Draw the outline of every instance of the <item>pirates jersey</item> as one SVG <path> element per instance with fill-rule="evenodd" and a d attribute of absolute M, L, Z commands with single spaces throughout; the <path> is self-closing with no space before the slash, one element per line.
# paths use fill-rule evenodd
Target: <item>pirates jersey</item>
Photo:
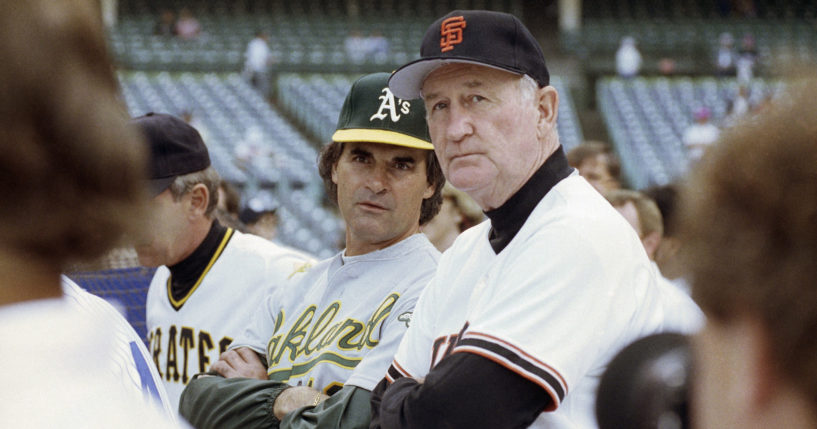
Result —
<path fill-rule="evenodd" d="M 178 408 L 179 398 L 186 384 L 196 373 L 208 371 L 210 365 L 215 363 L 236 336 L 250 324 L 250 317 L 259 302 L 298 270 L 302 270 L 313 261 L 306 255 L 256 236 L 228 229 L 207 267 L 187 295 L 178 300 L 173 298 L 170 288 L 170 271 L 165 265 L 158 268 L 150 284 L 146 303 L 148 339 L 153 360 L 164 383 L 174 410 Z"/>
<path fill-rule="evenodd" d="M 248 347 L 267 357 L 269 379 L 295 385 L 309 385 L 330 395 L 347 384 L 370 390 L 381 380 L 393 357 L 399 343 L 408 327 L 412 312 L 422 290 L 435 272 L 439 253 L 423 234 L 418 233 L 389 247 L 362 255 L 346 257 L 340 254 L 319 263 L 293 278 L 293 283 L 277 290 L 258 309 L 250 327 L 230 348 Z"/>

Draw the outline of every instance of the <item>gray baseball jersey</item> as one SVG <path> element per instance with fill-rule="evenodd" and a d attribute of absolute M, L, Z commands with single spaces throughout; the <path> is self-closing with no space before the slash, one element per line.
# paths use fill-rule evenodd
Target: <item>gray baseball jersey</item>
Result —
<path fill-rule="evenodd" d="M 370 390 L 382 379 L 407 328 L 417 299 L 436 269 L 439 253 L 423 234 L 415 235 L 384 249 L 353 257 L 334 256 L 293 277 L 292 282 L 265 299 L 253 318 L 251 327 L 231 344 L 231 348 L 246 346 L 267 357 L 269 379 L 295 385 L 307 385 L 331 394 L 346 383 Z"/>

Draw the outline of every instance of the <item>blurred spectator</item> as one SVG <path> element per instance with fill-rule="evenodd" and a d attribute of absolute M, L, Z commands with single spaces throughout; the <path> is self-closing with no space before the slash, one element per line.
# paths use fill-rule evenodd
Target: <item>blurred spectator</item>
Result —
<path fill-rule="evenodd" d="M 636 41 L 633 37 L 627 36 L 621 39 L 620 45 L 616 53 L 616 71 L 620 77 L 629 78 L 635 77 L 639 74 L 642 64 L 642 57 L 636 45 Z"/>
<path fill-rule="evenodd" d="M 366 41 L 358 30 L 353 30 L 346 38 L 344 42 L 344 48 L 348 57 L 351 62 L 358 63 L 364 62 L 367 54 Z"/>
<path fill-rule="evenodd" d="M 677 65 L 676 61 L 673 58 L 665 57 L 660 59 L 658 65 L 659 73 L 663 76 L 671 76 L 676 73 Z"/>
<path fill-rule="evenodd" d="M 568 163 L 572 167 L 578 169 L 580 175 L 584 177 L 596 190 L 603 194 L 609 191 L 620 188 L 621 184 L 620 175 L 620 163 L 611 146 L 601 142 L 593 141 L 588 141 L 573 148 L 567 154 Z"/>
<path fill-rule="evenodd" d="M 736 72 L 737 55 L 734 48 L 734 40 L 732 34 L 727 32 L 720 33 L 718 47 L 715 56 L 716 74 L 719 76 L 734 76 Z"/>
<path fill-rule="evenodd" d="M 247 204 L 240 212 L 239 219 L 245 227 L 245 232 L 256 235 L 271 241 L 276 238 L 279 219 L 277 213 L 278 203 L 262 196 L 258 196 L 250 199 Z"/>
<path fill-rule="evenodd" d="M 228 213 L 238 216 L 241 197 L 238 188 L 231 183 L 224 180 L 222 180 L 219 185 L 218 192 L 218 201 L 217 208 L 221 209 Z"/>
<path fill-rule="evenodd" d="M 421 229 L 440 252 L 444 252 L 454 241 L 461 232 L 479 223 L 484 219 L 484 215 L 480 207 L 474 202 L 472 198 L 463 192 L 453 187 L 450 183 L 446 183 L 442 192 L 443 200 L 440 212 L 426 224 Z"/>
<path fill-rule="evenodd" d="M 675 284 L 675 286 L 689 293 L 689 285 L 682 276 L 682 268 L 677 256 L 681 244 L 677 234 L 676 222 L 678 193 L 677 186 L 673 184 L 655 186 L 642 190 L 643 194 L 655 202 L 661 214 L 663 233 L 662 239 L 655 253 L 654 258 L 663 276 Z"/>
<path fill-rule="evenodd" d="M 246 233 L 245 225 L 239 221 L 239 208 L 241 197 L 238 188 L 229 182 L 222 179 L 217 190 L 218 194 L 217 205 L 214 212 L 216 217 L 223 225 Z"/>
<path fill-rule="evenodd" d="M 201 26 L 199 22 L 188 8 L 182 8 L 179 13 L 179 17 L 175 24 L 175 32 L 178 37 L 184 40 L 193 40 L 198 38 L 201 33 Z"/>
<path fill-rule="evenodd" d="M 736 61 L 736 74 L 738 83 L 742 85 L 748 85 L 754 76 L 754 68 L 755 70 L 758 55 L 754 37 L 750 34 L 746 33 L 743 37 Z"/>
<path fill-rule="evenodd" d="M 734 125 L 740 118 L 749 113 L 752 109 L 750 102 L 748 86 L 739 84 L 737 93 L 729 103 L 727 116 L 724 119 L 723 124 L 724 128 Z"/>
<path fill-rule="evenodd" d="M 368 46 L 367 53 L 373 61 L 380 63 L 385 62 L 388 58 L 390 48 L 388 39 L 383 36 L 382 32 L 375 30 L 368 39 Z"/>
<path fill-rule="evenodd" d="M 235 165 L 245 172 L 248 178 L 246 193 L 250 195 L 256 194 L 260 185 L 258 177 L 266 172 L 276 172 L 280 170 L 277 167 L 275 151 L 269 141 L 265 140 L 265 135 L 262 129 L 257 126 L 251 126 L 245 132 L 243 139 L 234 147 L 234 161 Z"/>
<path fill-rule="evenodd" d="M 245 53 L 244 75 L 253 87 L 265 98 L 269 96 L 269 88 L 270 80 L 269 71 L 274 59 L 268 43 L 268 34 L 262 30 L 258 30 L 253 38 L 248 44 Z"/>
<path fill-rule="evenodd" d="M 624 189 L 618 189 L 605 194 L 605 198 L 616 208 L 634 229 L 637 233 L 650 260 L 655 261 L 655 256 L 663 236 L 663 224 L 660 211 L 657 206 L 656 203 L 640 192 Z"/>
<path fill-rule="evenodd" d="M 682 141 L 686 148 L 688 157 L 691 162 L 697 162 L 703 155 L 707 148 L 717 140 L 720 134 L 719 128 L 710 122 L 711 112 L 707 107 L 699 107 L 693 112 L 694 122 L 683 132 Z"/>
<path fill-rule="evenodd" d="M 173 36 L 176 34 L 175 23 L 175 15 L 172 10 L 166 9 L 162 9 L 159 15 L 159 18 L 154 27 L 154 34 L 162 36 Z"/>
<path fill-rule="evenodd" d="M 817 146 L 817 84 L 814 80 L 804 85 L 790 80 L 783 102 L 775 102 L 751 121 L 744 121 L 722 140 L 692 174 L 683 192 L 683 210 L 681 218 L 682 254 L 692 282 L 693 296 L 707 315 L 707 324 L 693 340 L 695 369 L 692 386 L 692 415 L 695 428 L 779 428 L 796 429 L 817 427 L 817 337 L 814 333 L 817 322 L 817 263 Z"/>

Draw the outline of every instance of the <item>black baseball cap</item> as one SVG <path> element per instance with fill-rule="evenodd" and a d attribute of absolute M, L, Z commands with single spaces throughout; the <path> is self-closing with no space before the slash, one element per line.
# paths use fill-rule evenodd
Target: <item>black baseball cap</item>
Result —
<path fill-rule="evenodd" d="M 151 196 L 156 196 L 165 190 L 173 181 L 175 177 L 203 170 L 211 165 L 209 153 L 198 131 L 181 119 L 172 115 L 152 112 L 131 120 L 131 124 L 136 126 L 143 134 L 150 148 L 148 179 Z"/>
<path fill-rule="evenodd" d="M 471 63 L 516 73 L 529 75 L 542 87 L 549 85 L 549 74 L 540 45 L 518 18 L 507 13 L 479 10 L 455 10 L 438 19 L 429 27 L 424 36 L 421 48 L 421 58 L 401 67 L 393 73 L 389 81 L 389 87 L 396 96 L 408 99 L 418 98 L 424 81 L 431 72 L 445 64 L 456 63 Z"/>
<path fill-rule="evenodd" d="M 422 100 L 402 99 L 393 95 L 388 86 L 390 73 L 376 73 L 363 76 L 353 83 L 345 99 L 332 140 L 336 142 L 368 142 L 389 144 L 421 149 L 433 150 L 425 118 L 425 108 Z"/>

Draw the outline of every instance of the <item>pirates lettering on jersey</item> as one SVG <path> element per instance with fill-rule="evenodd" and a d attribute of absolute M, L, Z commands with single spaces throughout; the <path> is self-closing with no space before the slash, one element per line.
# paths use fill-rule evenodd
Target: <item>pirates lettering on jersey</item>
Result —
<path fill-rule="evenodd" d="M 433 342 L 432 355 L 430 367 L 429 369 L 433 368 L 444 358 L 452 353 L 454 348 L 458 344 L 460 339 L 469 326 L 467 320 L 462 329 L 457 334 L 453 334 L 436 338 Z M 439 352 L 444 349 L 443 353 Z"/>
<path fill-rule="evenodd" d="M 305 309 L 285 332 L 281 331 L 286 317 L 283 311 L 278 312 L 274 333 L 267 345 L 267 354 L 269 365 L 268 375 L 271 380 L 285 382 L 309 372 L 313 367 L 322 362 L 329 362 L 342 367 L 352 369 L 363 359 L 358 352 L 365 347 L 371 349 L 379 343 L 379 339 L 375 337 L 379 327 L 389 315 L 399 297 L 399 293 L 392 293 L 373 311 L 368 321 L 364 322 L 351 318 L 337 320 L 341 305 L 339 301 L 332 302 L 318 314 L 317 305 L 311 305 Z"/>
<path fill-rule="evenodd" d="M 388 113 L 392 122 L 398 122 L 401 116 L 398 112 L 398 107 L 402 114 L 410 114 L 410 102 L 404 100 L 396 99 L 389 89 L 387 87 L 382 90 L 383 95 L 377 97 L 381 100 L 381 104 L 377 112 L 370 117 L 369 121 L 376 119 L 384 120 L 387 115 L 386 110 Z"/>
<path fill-rule="evenodd" d="M 158 327 L 148 333 L 149 348 L 160 377 L 168 381 L 179 382 L 187 384 L 194 374 L 207 371 L 211 362 L 217 359 L 220 354 L 227 350 L 233 338 L 223 337 L 218 343 L 218 349 L 215 353 L 215 346 L 211 334 L 205 331 L 183 326 L 179 329 L 176 325 L 172 325 L 168 328 L 166 341 L 162 337 L 162 329 Z M 159 361 L 164 356 L 164 365 Z M 198 365 L 191 361 L 198 360 Z"/>

